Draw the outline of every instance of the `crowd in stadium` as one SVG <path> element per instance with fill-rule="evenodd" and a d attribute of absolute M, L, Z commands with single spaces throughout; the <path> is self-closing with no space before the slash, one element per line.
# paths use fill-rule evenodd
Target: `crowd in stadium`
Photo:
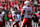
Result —
<path fill-rule="evenodd" d="M 32 7 L 32 14 L 31 15 L 32 15 L 32 20 L 35 22 L 38 23 L 38 26 L 40 26 L 40 0 L 4 0 L 2 1 L 2 0 L 0 0 L 0 27 L 4 27 L 5 26 L 5 22 L 7 24 L 8 21 L 10 23 L 12 21 L 13 22 L 12 24 L 12 26 L 17 25 L 16 27 L 19 27 L 19 22 L 22 22 L 24 18 L 24 17 L 26 14 L 24 15 L 24 13 L 22 11 L 24 11 L 23 9 L 28 5 L 28 7 Z M 29 20 L 27 23 L 32 21 L 30 19 L 28 19 Z M 28 27 L 31 27 L 31 25 L 30 24 L 28 24 Z M 27 19 L 25 18 L 25 21 L 27 21 Z M 29 1 L 27 4 L 26 1 Z M 31 9 L 31 8 L 28 8 Z M 22 13 L 23 13 L 23 16 Z M 25 25 L 25 24 L 22 24 Z M 14 22 L 14 21 L 16 21 Z M 29 4 L 30 3 L 30 4 Z M 16 23 L 15 23 L 16 22 Z M 10 24 L 11 25 L 11 24 Z M 23 26 L 24 27 L 24 26 Z"/>

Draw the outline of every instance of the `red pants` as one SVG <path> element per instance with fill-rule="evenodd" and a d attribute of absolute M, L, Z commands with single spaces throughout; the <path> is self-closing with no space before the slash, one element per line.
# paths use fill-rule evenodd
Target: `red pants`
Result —
<path fill-rule="evenodd" d="M 3 22 L 0 21 L 0 27 L 3 27 L 4 26 Z"/>
<path fill-rule="evenodd" d="M 24 26 L 27 25 L 27 27 L 31 27 L 31 19 L 25 18 L 24 17 L 22 27 L 26 27 Z"/>

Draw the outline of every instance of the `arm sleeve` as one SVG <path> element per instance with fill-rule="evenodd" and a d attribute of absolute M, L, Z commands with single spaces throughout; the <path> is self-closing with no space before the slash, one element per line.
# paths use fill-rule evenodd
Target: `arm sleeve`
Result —
<path fill-rule="evenodd" d="M 22 10 L 22 12 L 23 14 L 25 10 Z"/>

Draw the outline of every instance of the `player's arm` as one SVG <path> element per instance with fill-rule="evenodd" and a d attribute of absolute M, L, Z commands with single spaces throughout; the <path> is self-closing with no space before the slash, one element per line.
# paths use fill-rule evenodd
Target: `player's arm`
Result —
<path fill-rule="evenodd" d="M 21 13 L 21 17 L 23 15 L 25 10 L 23 9 Z"/>

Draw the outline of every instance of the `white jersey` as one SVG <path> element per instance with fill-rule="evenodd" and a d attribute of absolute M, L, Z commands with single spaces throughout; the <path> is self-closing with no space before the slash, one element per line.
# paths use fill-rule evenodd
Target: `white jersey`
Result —
<path fill-rule="evenodd" d="M 24 14 L 24 18 L 32 18 L 32 7 L 26 7 L 28 8 L 24 8 L 25 12 Z"/>
<path fill-rule="evenodd" d="M 0 21 L 3 22 L 2 18 L 4 17 L 2 16 L 4 15 L 0 14 Z"/>

